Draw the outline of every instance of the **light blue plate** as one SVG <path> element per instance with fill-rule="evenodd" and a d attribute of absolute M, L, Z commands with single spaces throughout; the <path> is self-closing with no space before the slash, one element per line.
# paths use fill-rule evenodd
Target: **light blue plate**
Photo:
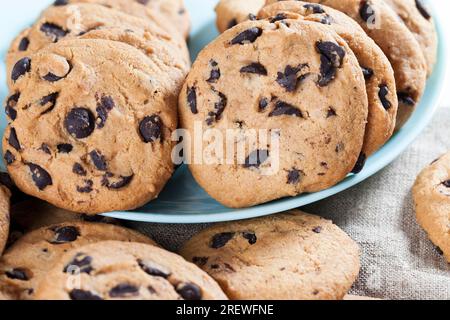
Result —
<path fill-rule="evenodd" d="M 107 216 L 128 220 L 147 222 L 168 223 L 196 223 L 226 221 L 244 219 L 267 215 L 303 206 L 324 199 L 349 188 L 363 181 L 385 167 L 401 154 L 407 147 L 423 130 L 429 122 L 437 108 L 440 96 L 443 90 L 447 64 L 445 60 L 446 45 L 443 38 L 443 30 L 438 20 L 437 25 L 440 43 L 438 55 L 438 62 L 433 75 L 428 81 L 427 90 L 417 110 L 407 124 L 378 152 L 368 160 L 364 169 L 360 174 L 348 176 L 344 181 L 332 188 L 318 193 L 302 195 L 294 198 L 288 198 L 251 208 L 238 210 L 232 210 L 221 205 L 211 198 L 198 186 L 185 166 L 178 170 L 158 199 L 139 209 L 131 212 L 120 212 L 108 213 Z M 28 23 L 32 22 L 40 10 L 53 1 L 45 0 L 40 1 L 32 0 L 17 0 L 13 2 L 3 2 L 0 6 L 0 51 L 3 57 L 9 45 L 9 41 Z M 214 9 L 215 0 L 186 0 L 193 22 L 193 26 L 190 43 L 192 57 L 195 58 L 200 50 L 217 36 Z M 4 65 L 0 64 L 1 101 L 6 97 L 6 91 Z M 1 131 L 5 127 L 6 121 L 2 112 L 1 119 Z"/>

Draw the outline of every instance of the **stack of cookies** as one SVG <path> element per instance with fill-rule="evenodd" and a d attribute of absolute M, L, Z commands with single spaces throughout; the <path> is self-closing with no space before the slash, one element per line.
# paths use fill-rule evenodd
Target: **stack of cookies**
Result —
<path fill-rule="evenodd" d="M 185 38 L 189 31 L 189 18 L 181 0 L 166 1 L 90 0 L 57 1 L 40 15 L 37 21 L 14 40 L 6 58 L 10 93 L 5 105 L 9 123 L 3 139 L 4 158 L 11 177 L 17 186 L 26 193 L 68 210 L 92 214 L 118 210 L 129 210 L 143 205 L 156 197 L 173 173 L 174 166 L 171 160 L 172 143 L 171 136 L 177 125 L 177 99 L 185 77 L 190 67 L 190 60 Z"/>
<path fill-rule="evenodd" d="M 192 136 L 196 136 L 200 123 L 203 131 L 203 150 L 210 152 L 208 159 L 201 162 L 190 159 L 190 168 L 196 180 L 212 197 L 228 207 L 239 208 L 252 206 L 289 196 L 324 190 L 343 180 L 350 173 L 357 174 L 363 169 L 366 159 L 378 150 L 389 140 L 396 129 L 400 129 L 410 117 L 424 92 L 427 76 L 431 74 L 436 58 L 437 38 L 432 17 L 420 1 L 408 0 L 326 0 L 309 2 L 268 0 L 264 8 L 259 0 L 240 1 L 221 0 L 217 8 L 217 25 L 223 33 L 200 53 L 187 78 L 179 100 L 180 123 Z M 217 151 L 217 135 L 225 138 L 230 130 L 235 130 L 235 144 L 225 152 Z M 268 138 L 248 134 L 256 130 L 263 130 Z"/>

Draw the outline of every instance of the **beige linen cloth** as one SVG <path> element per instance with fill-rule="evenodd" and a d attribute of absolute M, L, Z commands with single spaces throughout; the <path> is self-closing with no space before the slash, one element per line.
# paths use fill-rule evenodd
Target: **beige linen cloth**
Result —
<path fill-rule="evenodd" d="M 333 221 L 347 232 L 361 247 L 362 255 L 361 259 L 362 265 L 360 275 L 352 290 L 352 294 L 362 295 L 385 299 L 450 299 L 450 266 L 428 239 L 425 232 L 416 224 L 411 193 L 411 188 L 417 175 L 425 166 L 450 149 L 450 108 L 442 108 L 436 114 L 433 121 L 417 140 L 392 164 L 376 175 L 362 183 L 344 192 L 315 204 L 302 208 L 304 211 L 320 215 Z M 177 225 L 136 224 L 132 226 L 152 236 L 162 245 L 171 250 L 177 250 L 181 244 L 207 225 Z"/>

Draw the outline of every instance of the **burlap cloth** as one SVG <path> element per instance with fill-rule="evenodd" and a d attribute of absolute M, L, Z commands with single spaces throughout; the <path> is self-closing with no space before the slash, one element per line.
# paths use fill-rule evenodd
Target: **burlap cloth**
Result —
<path fill-rule="evenodd" d="M 332 220 L 343 229 L 356 241 L 360 244 L 362 252 L 362 266 L 359 278 L 351 292 L 355 294 L 386 299 L 450 299 L 450 267 L 435 247 L 428 239 L 425 233 L 416 223 L 411 194 L 411 188 L 417 175 L 423 167 L 450 149 L 450 108 L 443 108 L 438 111 L 433 121 L 422 135 L 392 164 L 376 175 L 362 183 L 346 191 L 318 203 L 302 208 L 304 211 L 317 214 Z M 158 242 L 169 250 L 176 251 L 181 244 L 206 225 L 179 225 L 133 224 L 132 226 L 154 237 Z"/>

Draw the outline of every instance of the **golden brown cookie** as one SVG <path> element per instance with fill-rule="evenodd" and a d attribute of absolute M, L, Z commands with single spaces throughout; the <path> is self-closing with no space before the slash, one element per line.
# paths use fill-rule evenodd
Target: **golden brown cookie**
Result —
<path fill-rule="evenodd" d="M 6 186 L 0 185 L 0 257 L 6 245 L 8 239 L 10 226 L 10 204 L 11 192 Z"/>
<path fill-rule="evenodd" d="M 255 299 L 282 300 L 286 299 L 303 300 L 342 299 L 351 287 L 359 272 L 359 249 L 357 244 L 347 235 L 330 221 L 298 211 L 291 212 L 263 218 L 218 224 L 202 231 L 186 243 L 180 252 L 187 260 L 195 263 L 213 277 L 221 286 L 230 299 Z"/>
<path fill-rule="evenodd" d="M 431 240 L 443 254 L 450 264 L 450 153 L 448 153 L 435 161 L 421 172 L 417 179 L 413 188 L 413 194 L 416 212 L 416 216 L 419 223 L 425 230 L 428 234 Z"/>
<path fill-rule="evenodd" d="M 60 258 L 63 254 L 72 249 L 75 249 L 85 245 L 102 241 L 111 240 L 130 242 L 139 242 L 153 245 L 157 245 L 152 240 L 145 236 L 129 229 L 113 225 L 98 223 L 76 222 L 70 222 L 41 228 L 31 232 L 23 236 L 8 249 L 0 260 L 0 291 L 12 299 L 28 299 L 33 298 L 36 286 L 41 277 L 53 280 L 52 278 L 47 278 L 47 272 Z"/>
<path fill-rule="evenodd" d="M 358 173 L 362 168 L 366 158 L 383 146 L 393 134 L 395 126 L 398 104 L 394 74 L 389 61 L 382 51 L 355 21 L 344 14 L 329 7 L 298 1 L 282 1 L 267 6 L 259 12 L 259 17 L 283 20 L 283 18 L 295 18 L 308 20 L 327 25 L 334 30 L 344 39 L 355 54 L 363 70 L 366 81 L 366 87 L 369 103 L 369 113 L 361 159 L 353 172 Z"/>
<path fill-rule="evenodd" d="M 159 248 L 143 244 L 108 241 L 89 245 L 72 250 L 62 257 L 47 274 L 51 280 L 42 279 L 36 291 L 35 299 L 66 300 L 122 300 L 126 299 L 135 300 L 226 300 L 227 298 L 215 281 L 194 265 L 185 261 L 182 257 Z"/>
<path fill-rule="evenodd" d="M 193 136 L 204 133 L 203 149 L 207 155 L 198 162 L 198 158 L 189 158 L 191 171 L 199 184 L 216 200 L 229 207 L 248 207 L 276 199 L 325 189 L 339 182 L 353 169 L 361 151 L 367 119 L 368 105 L 363 74 L 356 58 L 344 40 L 329 28 L 319 23 L 297 20 L 279 21 L 250 21 L 242 23 L 222 34 L 201 52 L 189 75 L 179 98 L 179 109 L 181 125 Z M 222 145 L 215 140 L 216 133 L 226 140 L 231 130 L 233 144 L 221 153 Z"/>

